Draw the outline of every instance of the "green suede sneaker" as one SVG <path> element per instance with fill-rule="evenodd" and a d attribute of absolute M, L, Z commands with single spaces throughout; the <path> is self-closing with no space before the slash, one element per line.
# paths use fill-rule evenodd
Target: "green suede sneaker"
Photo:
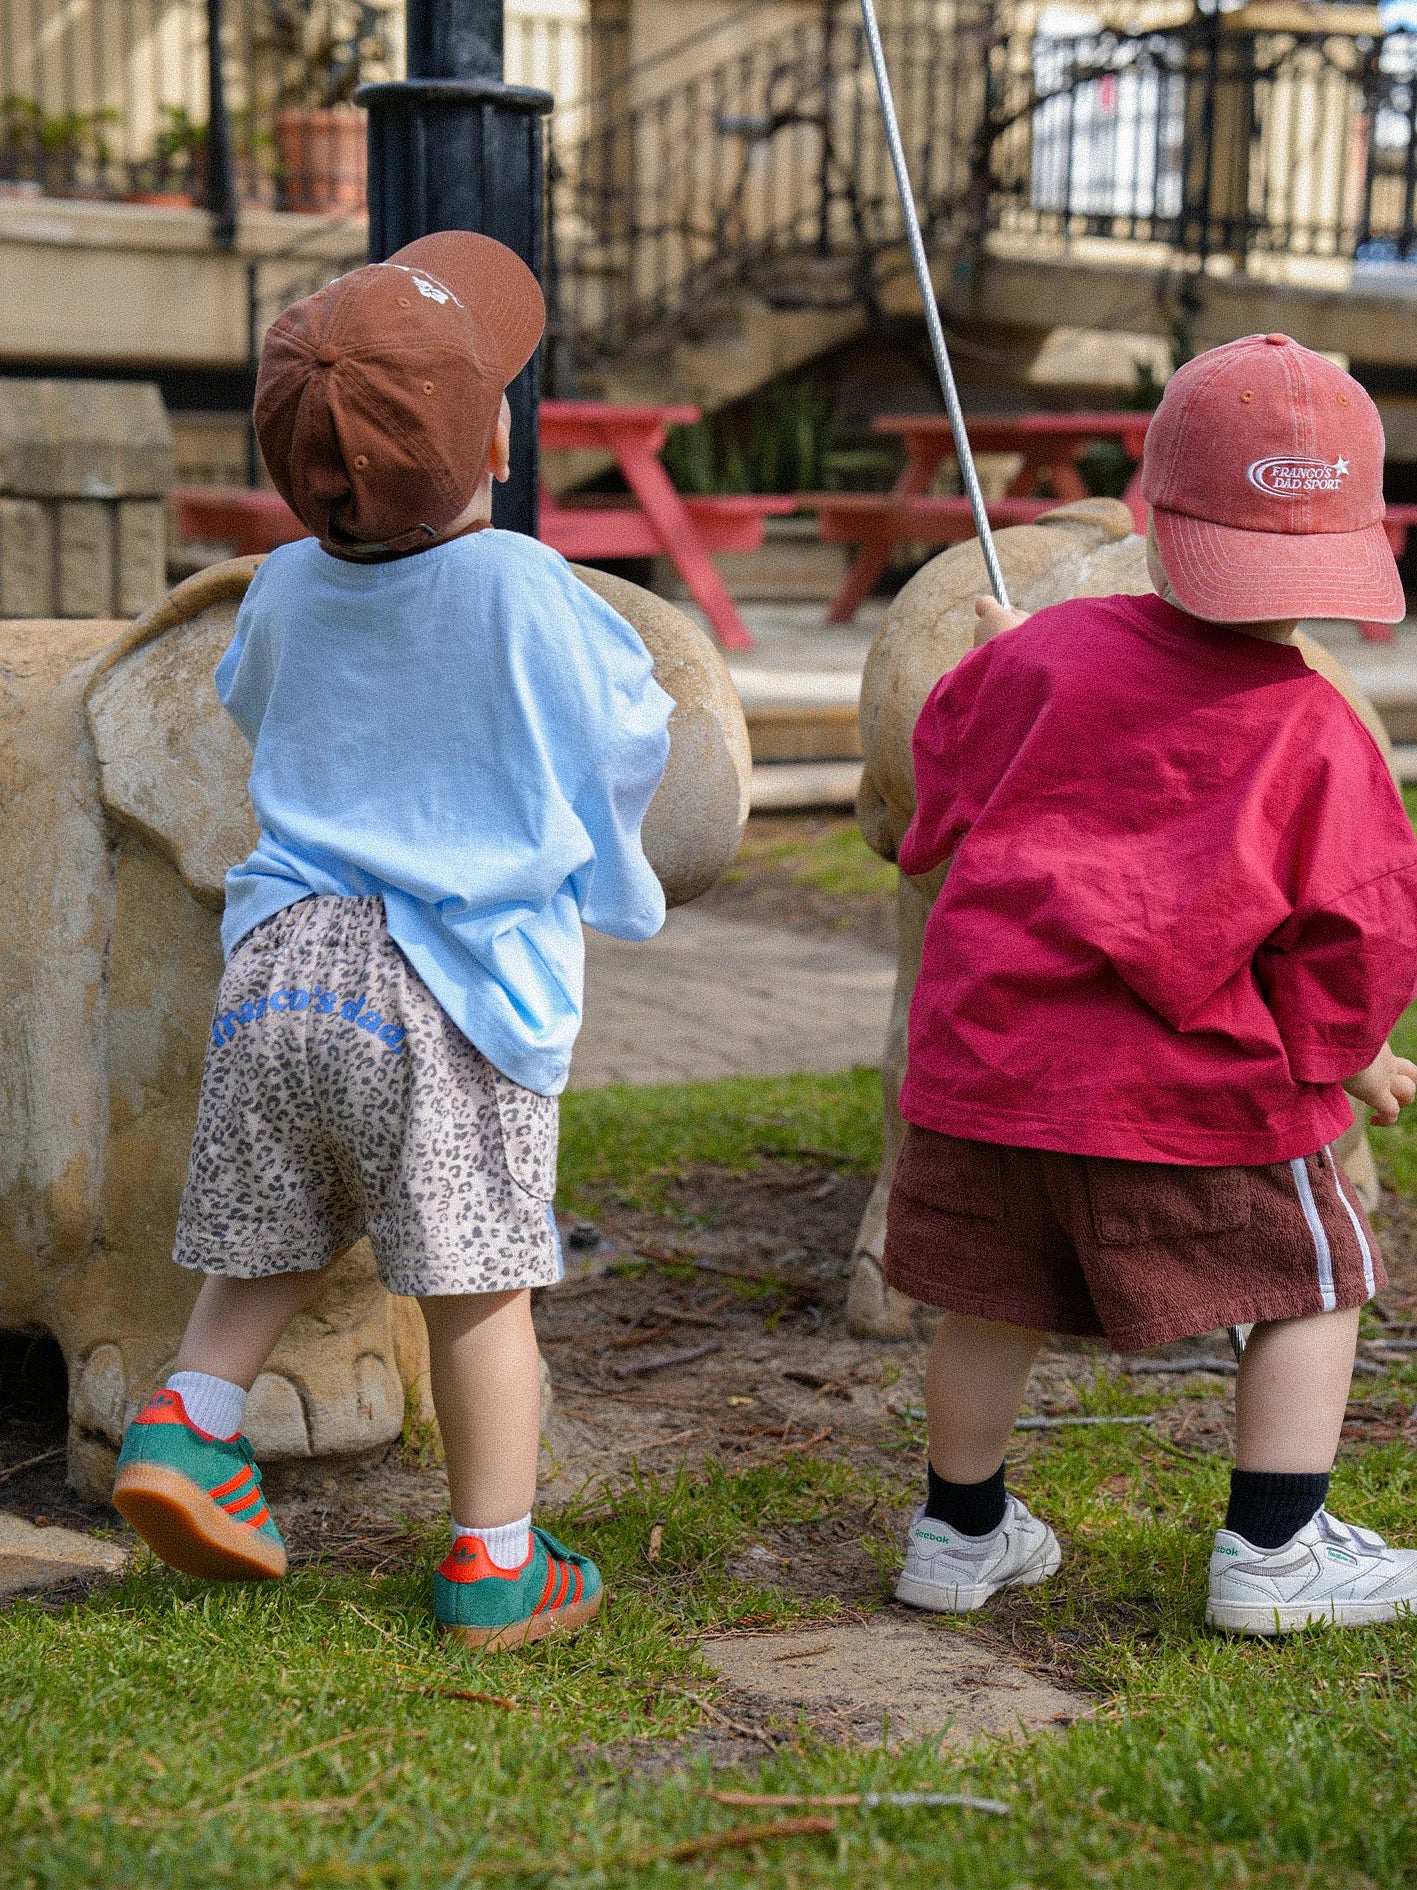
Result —
<path fill-rule="evenodd" d="M 246 1437 L 222 1441 L 200 1430 L 189 1421 L 180 1393 L 165 1388 L 156 1393 L 128 1427 L 120 1454 L 113 1498 L 116 1509 L 163 1561 L 180 1572 L 218 1581 L 270 1579 L 286 1574 L 286 1548 L 261 1492 L 261 1475 Z"/>
<path fill-rule="evenodd" d="M 434 1610 L 441 1630 L 471 1647 L 508 1648 L 526 1644 L 553 1633 L 578 1631 L 600 1611 L 604 1592 L 598 1569 L 588 1558 L 571 1552 L 544 1530 L 533 1527 L 528 1558 L 518 1569 L 499 1569 L 478 1537 L 462 1536 L 434 1576 Z"/>

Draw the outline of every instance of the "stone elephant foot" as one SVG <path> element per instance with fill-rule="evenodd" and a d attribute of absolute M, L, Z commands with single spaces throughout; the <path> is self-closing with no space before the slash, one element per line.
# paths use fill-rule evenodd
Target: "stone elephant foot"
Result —
<path fill-rule="evenodd" d="M 895 598 L 868 653 L 862 684 L 861 720 L 864 769 L 857 810 L 864 837 L 881 857 L 892 861 L 915 809 L 911 735 L 923 704 L 936 683 L 975 643 L 974 599 L 989 587 L 977 540 L 951 547 L 917 573 Z M 882 1167 L 853 1244 L 847 1307 L 848 1327 L 857 1336 L 899 1341 L 920 1334 L 935 1316 L 888 1285 L 882 1271 L 887 1197 L 904 1129 L 896 1103 L 905 1070 L 909 1008 L 918 972 L 925 925 L 944 875 L 918 881 L 898 878 L 899 952 L 895 990 L 883 1058 L 884 1147 Z M 1133 532 L 1130 511 L 1117 500 L 1093 499 L 1062 507 L 1032 525 L 1005 529 L 995 539 L 1014 606 L 1031 612 L 1071 597 L 1149 593 L 1144 541 Z M 1377 713 L 1333 655 L 1303 634 L 1299 643 L 1307 660 L 1345 694 L 1392 763 L 1391 745 Z M 1378 1204 L 1379 1180 L 1364 1126 L 1355 1122 L 1336 1148 L 1366 1207 Z"/>
<path fill-rule="evenodd" d="M 0 869 L 0 1330 L 51 1334 L 64 1351 L 70 1386 L 69 1479 L 84 1496 L 107 1499 L 124 1424 L 170 1369 L 200 1279 L 172 1265 L 171 1248 L 222 957 L 218 935 L 225 874 L 255 839 L 246 791 L 250 751 L 219 705 L 211 680 L 257 560 L 240 560 L 199 574 L 139 621 L 0 623 L 0 795 L 8 822 Z M 327 1270 L 313 1306 L 292 1323 L 252 1390 L 246 1430 L 268 1463 L 357 1458 L 381 1451 L 400 1435 L 407 1412 L 430 1416 L 424 1326 L 414 1302 L 387 1295 L 363 1240 Z M 684 613 L 621 579 L 581 574 L 636 625 L 674 702 L 669 766 L 645 823 L 646 849 L 673 905 L 702 893 L 736 855 L 748 806 L 750 759 L 743 715 L 722 657 Z"/>

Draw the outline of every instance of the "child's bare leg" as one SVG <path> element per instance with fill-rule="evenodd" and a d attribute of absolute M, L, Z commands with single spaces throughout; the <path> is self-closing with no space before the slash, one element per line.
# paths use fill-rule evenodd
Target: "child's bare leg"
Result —
<path fill-rule="evenodd" d="M 1356 1309 L 1255 1325 L 1246 1346 L 1236 1383 L 1237 1465 L 1242 1471 L 1316 1474 L 1330 1471 L 1338 1446 L 1355 1357 L 1359 1315 Z"/>
<path fill-rule="evenodd" d="M 1035 1357 L 1046 1334 L 957 1314 L 944 1314 L 927 1359 L 925 1387 L 931 1464 L 938 1476 L 955 1484 L 973 1484 L 993 1476 L 1002 1464 Z"/>
<path fill-rule="evenodd" d="M 1339 1440 L 1354 1359 L 1359 1313 L 1349 1310 L 1256 1325 L 1246 1346 L 1237 1381 L 1237 1463 L 1232 1475 L 1229 1506 L 1211 1558 L 1207 1623 L 1229 1631 L 1271 1636 L 1306 1627 L 1311 1621 L 1367 1627 L 1417 1611 L 1417 1551 L 1390 1547 L 1374 1532 L 1354 1528 L 1326 1511 L 1330 1472 Z"/>
<path fill-rule="evenodd" d="M 479 1531 L 523 1522 L 534 1502 L 540 1433 L 540 1386 L 539 1355 L 531 1315 L 529 1292 L 523 1289 L 504 1293 L 430 1297 L 419 1300 L 429 1336 L 432 1393 L 444 1446 L 453 1515 L 457 1522 Z"/>
<path fill-rule="evenodd" d="M 313 1297 L 324 1270 L 318 1269 L 248 1280 L 209 1275 L 204 1279 L 184 1333 L 174 1372 L 201 1372 L 249 1390 L 288 1323 Z"/>
<path fill-rule="evenodd" d="M 323 1268 L 247 1280 L 209 1275 L 203 1281 L 167 1384 L 127 1428 L 113 1498 L 121 1513 L 168 1564 L 189 1574 L 220 1580 L 266 1579 L 284 1574 L 287 1564 L 285 1547 L 262 1494 L 260 1475 L 243 1434 L 247 1394 L 289 1321 L 315 1295 Z"/>
<path fill-rule="evenodd" d="M 1030 1370 L 1044 1334 L 947 1312 L 937 1331 L 925 1369 L 930 1456 L 926 1500 L 909 1527 L 904 1568 L 895 1589 L 899 1601 L 942 1612 L 965 1612 L 981 1606 L 1000 1589 L 1039 1582 L 1056 1571 L 1061 1555 L 1053 1532 L 1005 1489 L 1004 1459 Z"/>

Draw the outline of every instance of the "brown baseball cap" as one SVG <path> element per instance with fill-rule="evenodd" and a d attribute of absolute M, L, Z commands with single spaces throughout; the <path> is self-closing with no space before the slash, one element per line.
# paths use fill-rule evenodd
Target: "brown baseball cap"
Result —
<path fill-rule="evenodd" d="M 272 482 L 297 515 L 327 547 L 345 555 L 413 550 L 437 537 L 466 508 L 486 470 L 504 391 L 534 353 L 545 326 L 545 302 L 534 274 L 511 249 L 481 234 L 453 231 L 421 237 L 383 262 L 360 267 L 285 310 L 267 332 L 258 374 L 253 421 Z"/>

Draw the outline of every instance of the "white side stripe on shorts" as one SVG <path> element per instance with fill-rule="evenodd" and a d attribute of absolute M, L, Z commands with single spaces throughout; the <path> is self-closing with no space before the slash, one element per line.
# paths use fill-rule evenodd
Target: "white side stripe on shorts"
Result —
<path fill-rule="evenodd" d="M 1334 1284 L 1331 1253 L 1327 1236 L 1318 1212 L 1305 1161 L 1295 1157 L 1290 1164 L 1300 1202 L 1315 1248 L 1322 1308 L 1326 1311 L 1336 1309 L 1336 1294 Z"/>
<path fill-rule="evenodd" d="M 1375 1294 L 1375 1276 L 1371 1251 L 1365 1236 L 1360 1219 L 1348 1198 L 1344 1184 L 1346 1179 L 1330 1147 L 1326 1152 L 1333 1175 L 1336 1188 L 1352 1226 L 1361 1252 L 1364 1284 L 1368 1296 Z"/>

